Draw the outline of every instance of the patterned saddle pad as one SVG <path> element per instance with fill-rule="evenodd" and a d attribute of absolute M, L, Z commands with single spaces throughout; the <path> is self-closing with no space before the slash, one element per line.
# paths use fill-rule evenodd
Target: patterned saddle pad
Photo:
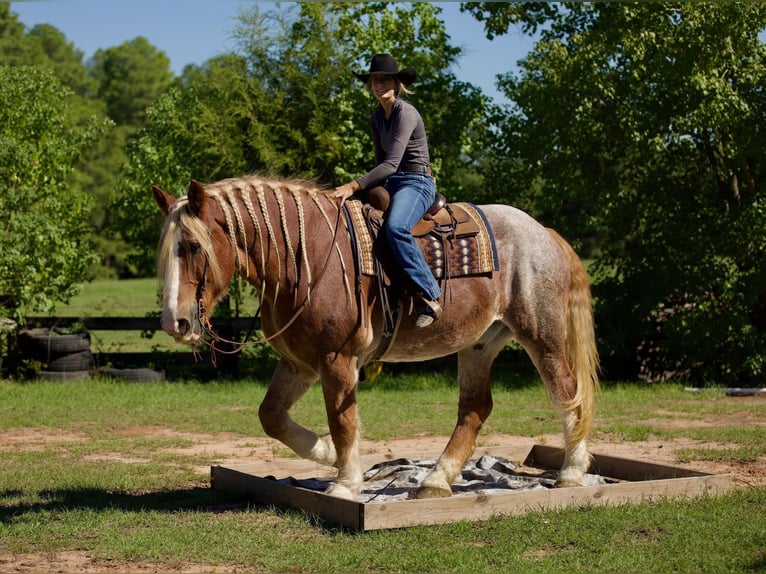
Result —
<path fill-rule="evenodd" d="M 430 219 L 421 220 L 412 230 L 436 280 L 468 276 L 489 274 L 499 269 L 494 237 L 491 229 L 482 211 L 475 205 L 468 203 L 453 203 L 446 206 Z M 345 202 L 348 223 L 355 238 L 362 274 L 372 276 L 376 275 L 375 254 L 375 244 L 377 233 L 382 223 L 382 213 L 356 199 Z"/>

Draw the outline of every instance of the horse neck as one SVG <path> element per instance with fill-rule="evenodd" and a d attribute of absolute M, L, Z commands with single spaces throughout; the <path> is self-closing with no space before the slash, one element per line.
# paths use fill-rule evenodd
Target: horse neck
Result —
<path fill-rule="evenodd" d="M 242 182 L 246 185 L 235 185 L 219 194 L 218 199 L 226 217 L 229 230 L 237 230 L 230 239 L 236 246 L 237 266 L 240 274 L 259 289 L 264 299 L 275 301 L 280 293 L 294 293 L 296 302 L 301 295 L 307 298 L 324 258 L 330 256 L 334 234 L 339 231 L 337 206 L 328 200 L 324 194 L 315 189 L 292 184 L 253 180 Z"/>

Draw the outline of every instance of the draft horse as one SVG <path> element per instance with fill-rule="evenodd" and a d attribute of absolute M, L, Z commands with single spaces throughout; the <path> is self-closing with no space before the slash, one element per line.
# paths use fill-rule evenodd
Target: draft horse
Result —
<path fill-rule="evenodd" d="M 353 499 L 362 489 L 363 475 L 360 459 L 360 424 L 356 396 L 358 373 L 380 346 L 384 320 L 376 278 L 357 275 L 352 247 L 338 203 L 313 183 L 248 176 L 203 185 L 193 180 L 185 197 L 175 198 L 154 186 L 154 198 L 166 217 L 159 246 L 158 273 L 163 285 L 162 329 L 177 340 L 194 344 L 205 334 L 209 315 L 236 273 L 253 285 L 261 296 L 262 332 L 281 356 L 258 412 L 265 433 L 285 444 L 302 457 L 337 468 L 337 478 L 327 493 Z M 459 401 L 457 423 L 442 455 L 416 492 L 419 498 L 450 496 L 451 485 L 474 450 L 479 430 L 493 408 L 490 371 L 494 359 L 510 339 L 520 342 L 535 365 L 564 428 L 565 458 L 556 483 L 560 486 L 582 485 L 591 459 L 585 442 L 592 428 L 598 367 L 589 282 L 583 266 L 572 248 L 560 236 L 518 209 L 503 205 L 480 206 L 494 233 L 500 269 L 491 274 L 450 280 L 445 296 L 443 316 L 427 328 L 416 329 L 414 316 L 404 309 L 395 338 L 382 358 L 383 362 L 412 362 L 458 354 Z M 320 436 L 297 424 L 287 412 L 318 379 L 321 383 L 330 435 Z"/>

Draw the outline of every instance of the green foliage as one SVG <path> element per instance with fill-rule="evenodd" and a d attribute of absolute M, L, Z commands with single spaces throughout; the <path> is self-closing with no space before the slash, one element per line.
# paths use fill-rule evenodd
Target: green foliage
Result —
<path fill-rule="evenodd" d="M 163 217 L 151 197 L 151 186 L 158 183 L 167 190 L 178 194 L 195 174 L 194 163 L 200 153 L 205 151 L 193 146 L 192 125 L 193 112 L 197 109 L 198 100 L 194 91 L 188 90 L 184 93 L 172 89 L 168 94 L 161 96 L 147 112 L 147 123 L 139 132 L 135 141 L 129 146 L 128 153 L 129 161 L 123 171 L 119 186 L 119 192 L 112 202 L 112 210 L 122 235 L 132 247 L 131 257 L 143 276 L 153 272 L 157 244 Z"/>
<path fill-rule="evenodd" d="M 126 275 L 134 272 L 125 257 L 126 245 L 112 225 L 109 205 L 115 193 L 120 165 L 125 161 L 125 144 L 128 137 L 136 128 L 135 122 L 143 121 L 139 108 L 157 95 L 157 90 L 167 88 L 167 82 L 148 80 L 152 78 L 170 78 L 169 61 L 159 53 L 155 58 L 152 48 L 137 40 L 97 53 L 98 58 L 87 67 L 83 62 L 83 53 L 70 43 L 60 31 L 47 24 L 37 25 L 26 33 L 7 3 L 0 6 L 0 64 L 18 66 L 28 65 L 51 70 L 62 84 L 74 92 L 67 100 L 66 113 L 74 123 L 86 129 L 93 116 L 107 116 L 107 102 L 98 98 L 100 94 L 128 94 L 128 98 L 120 102 L 108 101 L 112 112 L 117 117 L 135 124 L 123 124 L 106 132 L 82 153 L 70 178 L 70 186 L 91 195 L 93 200 L 90 215 L 91 230 L 86 235 L 90 248 L 100 254 L 101 260 L 93 273 L 97 275 Z M 122 104 L 131 106 L 131 109 L 118 109 Z M 142 47 L 144 51 L 136 54 L 137 49 Z"/>
<path fill-rule="evenodd" d="M 172 75 L 169 68 L 170 62 L 166 55 L 154 47 L 144 38 L 140 36 L 119 46 L 96 51 L 89 66 L 91 75 L 98 83 L 98 97 L 106 103 L 108 116 L 119 125 L 137 126 L 143 123 L 146 108 L 161 94 L 167 90 L 171 83 Z"/>
<path fill-rule="evenodd" d="M 86 159 L 83 182 L 96 198 L 96 208 L 91 219 L 96 232 L 94 241 L 102 255 L 102 264 L 119 276 L 134 276 L 140 271 L 130 257 L 130 249 L 120 231 L 112 206 L 118 194 L 119 169 L 127 160 L 126 149 L 138 129 L 146 120 L 146 109 L 170 88 L 172 77 L 169 58 L 141 36 L 120 45 L 97 51 L 88 65 L 88 72 L 97 84 L 96 97 L 104 105 L 106 113 L 118 126 L 93 149 Z"/>
<path fill-rule="evenodd" d="M 72 44 L 68 42 L 63 34 L 59 30 L 48 24 L 42 24 L 34 27 L 26 36 L 26 40 L 30 42 L 38 42 L 46 58 L 44 64 L 51 66 L 61 83 L 71 89 L 79 96 L 93 96 L 97 88 L 97 83 L 92 77 L 88 75 L 86 67 L 82 63 L 83 53 Z"/>
<path fill-rule="evenodd" d="M 136 265 L 144 273 L 151 273 L 160 225 L 157 210 L 149 192 L 153 183 L 182 194 L 191 178 L 209 181 L 255 171 L 286 177 L 312 178 L 331 185 L 343 183 L 367 170 L 374 157 L 368 121 L 376 103 L 350 72 L 366 68 L 373 53 L 389 51 L 404 65 L 416 67 L 420 75 L 411 101 L 419 108 L 428 127 L 430 143 L 441 189 L 453 197 L 472 193 L 482 184 L 472 158 L 479 155 L 485 99 L 477 89 L 458 81 L 449 69 L 461 51 L 451 46 L 439 15 L 440 9 L 427 3 L 400 4 L 372 3 L 304 3 L 293 7 L 264 12 L 256 5 L 242 13 L 236 35 L 240 52 L 216 58 L 199 67 L 187 67 L 174 92 L 154 102 L 134 143 L 129 146 L 129 160 L 114 207 L 120 230 L 133 246 Z"/>
<path fill-rule="evenodd" d="M 513 182 L 517 202 L 599 256 L 595 270 L 602 360 L 610 376 L 661 378 L 669 374 L 729 384 L 759 384 L 766 373 L 766 224 L 764 206 L 765 160 L 763 85 L 766 81 L 766 48 L 757 35 L 766 27 L 766 6 L 756 3 L 568 3 L 549 8 L 533 5 L 482 5 L 471 9 L 486 19 L 489 33 L 500 33 L 511 21 L 539 31 L 539 43 L 523 62 L 521 72 L 503 79 L 503 89 L 515 106 L 499 114 L 490 173 L 494 179 Z"/>
<path fill-rule="evenodd" d="M 10 3 L 3 1 L 0 5 L 0 65 L 39 65 L 45 63 L 47 59 L 40 42 L 30 41 L 25 34 L 25 26 L 17 20 L 16 14 L 10 11 Z"/>
<path fill-rule="evenodd" d="M 56 301 L 65 301 L 76 291 L 77 285 L 86 279 L 88 269 L 95 259 L 86 242 L 91 197 L 69 184 L 72 170 L 81 153 L 105 132 L 106 124 L 94 118 L 85 126 L 73 124 L 67 114 L 67 104 L 73 94 L 62 86 L 52 72 L 38 68 L 0 66 L 0 99 L 4 104 L 0 109 L 0 228 L 4 231 L 0 240 L 0 313 L 20 317 L 26 309 L 37 311 L 49 311 Z"/>

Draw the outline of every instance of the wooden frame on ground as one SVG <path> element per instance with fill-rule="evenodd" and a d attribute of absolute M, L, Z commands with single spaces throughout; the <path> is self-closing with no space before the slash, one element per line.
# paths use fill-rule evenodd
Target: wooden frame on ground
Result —
<path fill-rule="evenodd" d="M 374 503 L 366 503 L 335 498 L 320 492 L 276 482 L 273 478 L 321 476 L 327 477 L 333 470 L 306 460 L 295 460 L 211 467 L 212 488 L 226 492 L 246 495 L 259 504 L 293 508 L 311 513 L 327 523 L 340 525 L 359 531 L 448 523 L 463 520 L 482 520 L 497 516 L 523 514 L 532 511 L 594 505 L 612 505 L 647 502 L 662 499 L 691 498 L 705 494 L 712 495 L 722 494 L 734 489 L 734 476 L 730 474 L 709 474 L 677 467 L 603 455 L 594 454 L 590 472 L 619 482 L 602 485 L 570 488 L 529 490 L 487 495 L 482 493 L 445 498 Z M 524 466 L 542 471 L 559 469 L 563 460 L 563 449 L 535 444 L 524 461 Z M 508 450 L 501 447 L 478 448 L 475 457 L 485 454 L 505 457 Z M 368 456 L 363 458 L 363 463 L 371 465 L 381 461 Z M 439 453 L 432 453 L 434 459 Z"/>

